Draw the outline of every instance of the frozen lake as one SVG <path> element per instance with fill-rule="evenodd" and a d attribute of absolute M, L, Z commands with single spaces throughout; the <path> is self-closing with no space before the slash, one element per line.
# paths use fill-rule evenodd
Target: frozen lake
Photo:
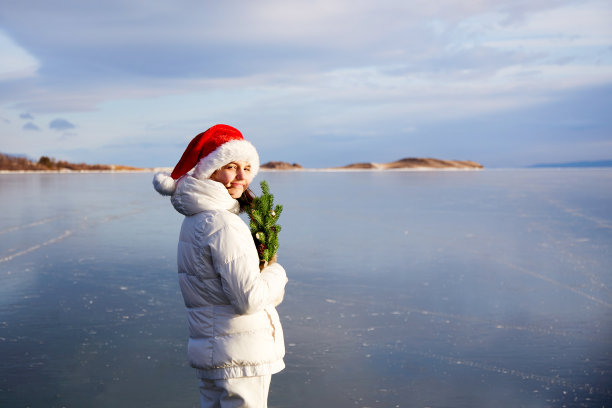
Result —
<path fill-rule="evenodd" d="M 269 406 L 278 408 L 341 407 L 608 407 L 612 405 L 612 169 L 536 169 L 469 172 L 261 172 L 254 184 L 267 179 L 278 203 L 284 204 L 279 258 L 290 278 L 284 303 L 279 308 L 287 343 L 286 369 L 273 377 Z M 151 186 L 152 174 L 0 174 L 0 407 L 198 407 L 197 379 L 186 361 L 187 322 L 176 278 L 176 245 L 182 217 Z"/>

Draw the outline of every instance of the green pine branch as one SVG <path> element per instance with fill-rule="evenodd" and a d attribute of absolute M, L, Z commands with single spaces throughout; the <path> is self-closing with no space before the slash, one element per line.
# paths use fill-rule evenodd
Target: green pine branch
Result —
<path fill-rule="evenodd" d="M 281 230 L 281 226 L 277 222 L 283 208 L 282 204 L 274 206 L 274 196 L 270 194 L 268 185 L 265 180 L 260 183 L 262 191 L 261 196 L 254 198 L 249 211 L 250 222 L 249 226 L 257 249 L 260 261 L 267 262 L 271 260 L 277 252 L 279 246 L 278 235 Z"/>

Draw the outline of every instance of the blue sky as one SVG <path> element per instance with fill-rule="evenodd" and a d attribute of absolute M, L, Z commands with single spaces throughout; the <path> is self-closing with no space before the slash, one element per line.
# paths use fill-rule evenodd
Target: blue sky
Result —
<path fill-rule="evenodd" d="M 365 161 L 384 162 L 409 157 L 476 160 L 488 167 L 518 167 L 539 163 L 612 159 L 612 3 L 608 0 L 491 0 L 457 1 L 263 0 L 259 1 L 153 0 L 0 0 L 0 152 L 38 157 L 45 154 L 63 160 L 147 166 L 174 166 L 191 137 L 218 122 L 235 126 L 258 147 L 262 161 L 283 160 L 313 168 Z"/>

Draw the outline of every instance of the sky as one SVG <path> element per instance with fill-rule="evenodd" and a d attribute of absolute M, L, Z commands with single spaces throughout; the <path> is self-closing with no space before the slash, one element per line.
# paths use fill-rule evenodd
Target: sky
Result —
<path fill-rule="evenodd" d="M 282 160 L 312 168 L 344 165 L 357 162 L 387 162 L 411 156 L 476 161 L 487 167 L 523 167 L 538 163 L 612 160 L 612 3 L 608 0 L 310 0 L 214 0 L 0 0 L 0 152 L 37 158 L 44 155 L 67 161 L 154 167 L 174 166 L 192 137 L 218 122 L 235 126 L 257 147 L 262 161 Z"/>

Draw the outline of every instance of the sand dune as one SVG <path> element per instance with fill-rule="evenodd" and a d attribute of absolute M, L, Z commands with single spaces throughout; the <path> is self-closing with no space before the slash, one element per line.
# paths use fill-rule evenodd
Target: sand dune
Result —
<path fill-rule="evenodd" d="M 387 163 L 374 163 L 370 162 L 366 163 L 357 163 L 339 167 L 341 169 L 370 169 L 377 170 L 400 169 L 474 169 L 483 169 L 482 165 L 476 162 L 472 161 L 446 160 L 430 158 L 406 158 Z"/>

